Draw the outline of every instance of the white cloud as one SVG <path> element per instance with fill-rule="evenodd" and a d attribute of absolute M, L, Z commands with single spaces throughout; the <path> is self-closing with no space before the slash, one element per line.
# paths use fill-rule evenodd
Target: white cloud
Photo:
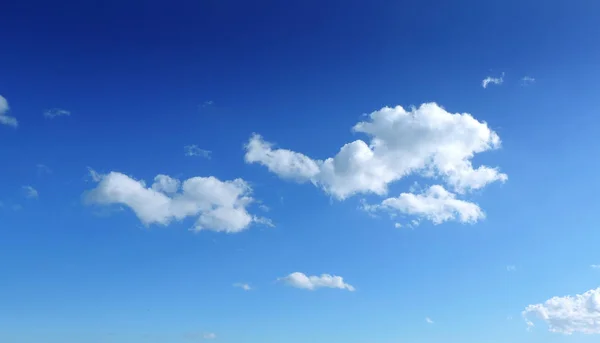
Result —
<path fill-rule="evenodd" d="M 504 79 L 504 73 L 502 73 L 502 76 L 498 78 L 491 77 L 489 76 L 482 80 L 482 86 L 484 89 L 488 87 L 489 84 L 501 85 L 503 83 Z"/>
<path fill-rule="evenodd" d="M 434 321 L 428 317 L 425 318 L 426 323 L 430 324 L 434 324 Z"/>
<path fill-rule="evenodd" d="M 206 150 L 200 148 L 196 145 L 189 145 L 184 147 L 185 154 L 186 156 L 195 157 L 203 157 L 209 159 L 211 158 L 212 151 Z"/>
<path fill-rule="evenodd" d="M 36 167 L 39 175 L 40 174 L 51 174 L 52 172 L 52 170 L 50 168 L 43 164 L 37 164 Z"/>
<path fill-rule="evenodd" d="M 25 195 L 27 198 L 36 199 L 39 197 L 39 194 L 37 190 L 31 186 L 27 185 L 28 186 L 23 186 L 22 188 L 25 193 Z"/>
<path fill-rule="evenodd" d="M 499 148 L 501 144 L 499 136 L 484 122 L 480 122 L 467 113 L 451 113 L 434 103 L 428 103 L 407 111 L 400 106 L 392 108 L 386 107 L 369 115 L 369 120 L 357 123 L 352 131 L 366 134 L 371 138 L 369 143 L 359 140 L 344 145 L 335 156 L 322 160 L 313 159 L 303 154 L 289 150 L 274 148 L 272 143 L 266 142 L 258 133 L 252 136 L 246 146 L 245 159 L 247 163 L 260 163 L 282 178 L 301 182 L 311 182 L 336 198 L 341 200 L 359 193 L 373 193 L 379 195 L 386 195 L 389 184 L 412 174 L 428 177 L 441 177 L 456 191 L 462 193 L 466 191 L 482 188 L 491 182 L 507 180 L 507 176 L 496 169 L 485 166 L 473 168 L 471 160 L 476 153 Z"/>
<path fill-rule="evenodd" d="M 170 194 L 175 193 L 179 190 L 180 186 L 180 181 L 171 177 L 167 175 L 160 174 L 155 177 L 154 182 L 151 187 L 154 190 L 158 192 L 162 192 L 166 194 Z"/>
<path fill-rule="evenodd" d="M 249 284 L 245 283 L 236 283 L 232 286 L 239 288 L 244 289 L 242 290 L 248 291 L 252 290 L 252 288 Z"/>
<path fill-rule="evenodd" d="M 329 288 L 344 289 L 350 291 L 355 291 L 355 289 L 352 285 L 345 283 L 342 277 L 328 274 L 323 274 L 320 276 L 308 276 L 300 272 L 295 272 L 285 277 L 278 279 L 293 287 L 310 290 L 315 290 L 319 288 Z"/>
<path fill-rule="evenodd" d="M 507 272 L 512 272 L 516 271 L 516 266 L 512 265 L 507 265 L 506 268 Z"/>
<path fill-rule="evenodd" d="M 6 114 L 9 110 L 10 108 L 8 104 L 8 102 L 4 97 L 0 95 L 0 124 L 10 126 L 15 128 L 18 127 L 18 123 L 17 119 Z"/>
<path fill-rule="evenodd" d="M 217 337 L 215 333 L 207 333 L 203 334 L 203 339 L 209 340 L 216 339 L 216 337 Z"/>
<path fill-rule="evenodd" d="M 530 85 L 536 82 L 535 78 L 528 76 L 524 76 L 521 80 L 521 84 L 524 86 Z"/>
<path fill-rule="evenodd" d="M 456 220 L 462 223 L 474 223 L 481 219 L 485 218 L 485 214 L 477 204 L 457 199 L 455 194 L 449 192 L 439 185 L 433 185 L 419 194 L 407 193 L 402 193 L 399 197 L 384 199 L 380 205 L 368 205 L 370 211 L 379 210 L 383 210 L 411 215 L 429 220 L 436 224 L 440 224 L 446 221 L 452 220 Z M 413 226 L 417 226 L 419 222 L 413 222 Z"/>
<path fill-rule="evenodd" d="M 103 175 L 91 171 L 92 178 L 99 184 L 85 196 L 87 202 L 101 205 L 120 204 L 129 207 L 145 225 L 153 224 L 168 225 L 174 220 L 181 220 L 187 217 L 196 217 L 195 230 L 209 230 L 233 233 L 245 230 L 253 223 L 263 223 L 267 219 L 256 217 L 247 212 L 247 208 L 254 200 L 251 196 L 252 188 L 243 180 L 221 181 L 214 177 L 192 177 L 182 182 L 166 175 L 157 175 L 151 187 L 146 187 L 145 181 L 139 181 L 118 172 L 113 172 Z"/>
<path fill-rule="evenodd" d="M 530 305 L 526 307 L 522 314 L 529 327 L 534 327 L 533 319 L 538 319 L 546 322 L 551 332 L 567 334 L 577 333 L 590 334 L 600 334 L 600 287 L 574 296 L 554 297 L 541 304 Z"/>
<path fill-rule="evenodd" d="M 53 119 L 59 117 L 68 116 L 72 115 L 70 111 L 58 108 L 54 108 L 52 109 L 51 109 L 44 111 L 43 116 L 49 119 Z"/>

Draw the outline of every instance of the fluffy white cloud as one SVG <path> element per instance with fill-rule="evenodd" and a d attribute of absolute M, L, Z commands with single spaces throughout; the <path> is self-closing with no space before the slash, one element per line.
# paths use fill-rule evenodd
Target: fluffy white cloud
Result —
<path fill-rule="evenodd" d="M 386 194 L 389 184 L 412 174 L 416 174 L 427 177 L 441 177 L 456 191 L 462 193 L 469 190 L 482 188 L 490 182 L 507 180 L 507 176 L 494 168 L 483 166 L 474 169 L 470 160 L 475 154 L 500 147 L 500 137 L 483 122 L 478 121 L 469 114 L 451 113 L 434 103 L 428 103 L 407 111 L 400 106 L 392 108 L 386 107 L 369 115 L 369 120 L 357 123 L 352 131 L 366 134 L 371 138 L 369 143 L 359 140 L 344 145 L 335 156 L 322 160 L 315 160 L 301 153 L 283 149 L 276 149 L 259 135 L 254 134 L 247 143 L 245 158 L 248 163 L 258 163 L 264 165 L 272 172 L 283 178 L 303 182 L 310 181 L 338 199 L 344 199 L 358 193 Z"/>
<path fill-rule="evenodd" d="M 482 86 L 483 88 L 487 88 L 489 84 L 492 84 L 501 85 L 503 82 L 504 73 L 502 73 L 502 76 L 498 78 L 494 78 L 489 76 L 482 80 Z"/>
<path fill-rule="evenodd" d="M 300 272 L 294 272 L 287 276 L 279 279 L 280 280 L 293 287 L 310 290 L 315 290 L 319 288 L 329 288 L 344 289 L 352 292 L 356 289 L 352 285 L 345 283 L 342 277 L 328 274 L 323 274 L 320 276 L 308 276 Z"/>
<path fill-rule="evenodd" d="M 380 205 L 368 205 L 366 209 L 370 211 L 379 210 L 384 210 L 411 215 L 430 220 L 435 224 L 440 224 L 446 221 L 452 220 L 456 220 L 463 223 L 474 223 L 486 216 L 477 204 L 457 199 L 455 194 L 449 192 L 439 185 L 434 185 L 429 188 L 420 194 L 406 193 L 402 193 L 399 197 L 384 199 Z"/>
<path fill-rule="evenodd" d="M 389 184 L 411 175 L 435 179 L 446 183 L 447 187 L 436 184 L 421 194 L 403 193 L 397 198 L 386 199 L 379 205 L 368 205 L 375 209 L 387 209 L 428 219 L 437 224 L 451 219 L 463 222 L 475 222 L 485 217 L 483 211 L 474 203 L 458 199 L 456 194 L 446 190 L 448 188 L 461 195 L 484 187 L 491 182 L 507 180 L 507 176 L 496 168 L 483 165 L 474 168 L 471 161 L 475 154 L 499 148 L 501 144 L 500 137 L 483 122 L 477 120 L 467 113 L 451 113 L 434 103 L 427 103 L 407 111 L 401 106 L 383 108 L 368 115 L 368 119 L 354 125 L 353 132 L 365 134 L 369 137 L 368 143 L 360 139 L 343 145 L 335 156 L 323 160 L 310 158 L 302 153 L 276 147 L 257 134 L 253 134 L 246 146 L 245 159 L 247 163 L 259 163 L 281 178 L 303 183 L 308 181 L 341 201 L 356 194 L 374 194 L 382 196 L 387 194 Z"/>
<path fill-rule="evenodd" d="M 72 115 L 70 111 L 58 108 L 54 108 L 52 109 L 46 110 L 43 115 L 47 118 L 49 119 L 53 119 L 59 117 L 68 116 Z"/>
<path fill-rule="evenodd" d="M 0 95 L 0 124 L 9 126 L 17 128 L 16 127 L 18 126 L 18 122 L 15 118 L 10 116 L 6 114 L 9 110 L 9 107 L 8 102 L 4 97 Z"/>
<path fill-rule="evenodd" d="M 154 224 L 168 225 L 174 220 L 181 220 L 187 217 L 196 217 L 195 230 L 209 230 L 233 233 L 247 229 L 253 222 L 264 223 L 267 219 L 256 217 L 247 212 L 247 207 L 254 201 L 251 196 L 252 188 L 243 180 L 221 181 L 214 177 L 193 177 L 182 182 L 166 175 L 157 175 L 151 187 L 146 187 L 145 183 L 118 172 L 113 172 L 103 175 L 91 171 L 92 178 L 99 184 L 86 195 L 86 202 L 97 204 L 121 204 L 129 207 L 145 225 Z"/>
<path fill-rule="evenodd" d="M 240 288 L 246 291 L 248 291 L 252 290 L 252 288 L 249 284 L 245 283 L 236 283 L 232 285 L 235 287 Z"/>
<path fill-rule="evenodd" d="M 191 157 L 203 157 L 208 159 L 212 158 L 211 157 L 212 152 L 208 150 L 202 149 L 196 145 L 189 145 L 184 147 L 185 155 Z"/>
<path fill-rule="evenodd" d="M 554 297 L 541 304 L 529 305 L 522 313 L 529 327 L 534 327 L 533 318 L 545 321 L 549 327 L 549 331 L 557 333 L 570 334 L 574 333 L 595 334 L 600 334 L 600 287 L 574 296 Z"/>
<path fill-rule="evenodd" d="M 25 193 L 25 195 L 27 198 L 36 199 L 39 197 L 39 194 L 37 190 L 31 186 L 27 185 L 28 186 L 23 186 L 22 188 Z"/>

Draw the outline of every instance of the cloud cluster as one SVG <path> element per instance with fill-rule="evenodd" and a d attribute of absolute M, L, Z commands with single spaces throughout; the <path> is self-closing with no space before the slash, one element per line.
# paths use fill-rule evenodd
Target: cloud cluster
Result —
<path fill-rule="evenodd" d="M 294 272 L 285 277 L 277 279 L 291 286 L 297 288 L 309 290 L 315 290 L 319 288 L 327 288 L 342 289 L 350 291 L 355 291 L 355 289 L 352 285 L 345 283 L 342 277 L 328 274 L 323 274 L 320 276 L 308 276 L 300 272 Z"/>
<path fill-rule="evenodd" d="M 15 128 L 19 125 L 17 119 L 11 116 L 7 115 L 7 111 L 8 112 L 10 108 L 8 104 L 8 102 L 4 97 L 0 95 L 0 124 L 10 126 Z"/>
<path fill-rule="evenodd" d="M 467 113 L 451 113 L 434 103 L 428 103 L 407 110 L 400 106 L 383 108 L 370 114 L 368 120 L 357 123 L 353 128 L 354 132 L 365 134 L 370 138 L 368 143 L 360 139 L 343 145 L 335 156 L 322 160 L 309 157 L 299 152 L 277 148 L 257 134 L 252 135 L 246 146 L 245 159 L 247 163 L 258 163 L 282 178 L 301 183 L 310 182 L 335 198 L 342 200 L 357 194 L 374 194 L 382 196 L 387 194 L 389 184 L 411 175 L 415 175 L 443 180 L 452 191 L 461 194 L 480 189 L 493 182 L 507 180 L 507 175 L 492 167 L 484 166 L 474 167 L 471 161 L 475 154 L 499 148 L 501 144 L 500 138 L 486 123 L 477 120 Z M 417 215 L 439 222 L 456 218 L 465 222 L 472 222 L 484 217 L 478 205 L 457 199 L 455 194 L 448 191 L 442 186 L 437 185 L 420 195 L 404 193 L 398 198 L 386 199 L 379 207 Z"/>
<path fill-rule="evenodd" d="M 196 218 L 194 230 L 209 230 L 233 233 L 245 230 L 253 223 L 263 223 L 268 220 L 251 215 L 246 208 L 255 200 L 251 196 L 252 189 L 242 178 L 229 181 L 222 181 L 214 177 L 192 177 L 182 182 L 167 175 L 157 175 L 152 185 L 148 188 L 144 181 L 136 180 L 124 174 L 115 171 L 104 175 L 91 171 L 92 179 L 98 183 L 94 189 L 87 193 L 85 200 L 89 203 L 104 205 L 119 204 L 129 207 L 145 225 L 153 224 L 168 225 L 174 220 L 181 220 L 188 217 Z"/>
<path fill-rule="evenodd" d="M 600 334 L 600 287 L 574 296 L 554 297 L 541 304 L 530 305 L 524 310 L 522 314 L 529 327 L 534 327 L 533 318 L 546 322 L 551 332 L 567 334 L 579 333 L 588 334 Z"/>

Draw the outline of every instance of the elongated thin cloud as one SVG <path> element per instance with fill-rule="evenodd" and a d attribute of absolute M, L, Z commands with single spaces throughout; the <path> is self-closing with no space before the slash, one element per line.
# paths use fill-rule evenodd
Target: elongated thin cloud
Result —
<path fill-rule="evenodd" d="M 217 337 L 215 333 L 204 333 L 203 335 L 203 339 L 208 340 L 212 340 L 217 338 L 215 337 Z"/>
<path fill-rule="evenodd" d="M 252 288 L 249 284 L 245 283 L 237 283 L 233 284 L 234 287 L 244 289 L 242 290 L 248 291 L 252 290 Z"/>
<path fill-rule="evenodd" d="M 526 86 L 533 84 L 536 81 L 535 78 L 528 76 L 524 76 L 521 80 L 521 85 Z"/>
<path fill-rule="evenodd" d="M 352 285 L 345 283 L 343 277 L 327 274 L 323 274 L 319 276 L 308 276 L 300 272 L 294 272 L 287 276 L 279 279 L 278 280 L 283 282 L 290 286 L 297 288 L 309 290 L 315 290 L 321 288 L 331 288 L 347 290 L 352 292 L 356 290 Z"/>
<path fill-rule="evenodd" d="M 18 127 L 18 122 L 16 118 L 8 115 L 7 114 L 10 108 L 8 104 L 8 102 L 4 97 L 0 95 L 0 124 L 8 126 L 15 128 Z"/>
<path fill-rule="evenodd" d="M 484 89 L 488 87 L 488 85 L 493 84 L 497 85 L 501 85 L 504 81 L 504 73 L 502 73 L 501 77 L 496 77 L 496 78 L 489 76 L 482 80 L 482 86 Z"/>
<path fill-rule="evenodd" d="M 53 119 L 59 117 L 63 117 L 72 115 L 70 111 L 58 108 L 52 108 L 54 109 L 49 109 L 45 111 L 44 110 L 43 116 L 49 119 Z"/>

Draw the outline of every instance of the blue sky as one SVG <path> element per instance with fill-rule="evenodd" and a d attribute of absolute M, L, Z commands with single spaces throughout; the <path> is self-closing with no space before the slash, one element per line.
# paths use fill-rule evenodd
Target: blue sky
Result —
<path fill-rule="evenodd" d="M 17 2 L 2 4 L 0 20 L 0 341 L 9 343 L 52 342 L 114 343 L 255 342 L 435 343 L 450 342 L 596 342 L 600 329 L 600 261 L 596 195 L 600 191 L 597 136 L 598 112 L 600 2 L 510 1 L 489 2 L 377 1 L 318 1 L 286 2 L 193 1 Z"/>

